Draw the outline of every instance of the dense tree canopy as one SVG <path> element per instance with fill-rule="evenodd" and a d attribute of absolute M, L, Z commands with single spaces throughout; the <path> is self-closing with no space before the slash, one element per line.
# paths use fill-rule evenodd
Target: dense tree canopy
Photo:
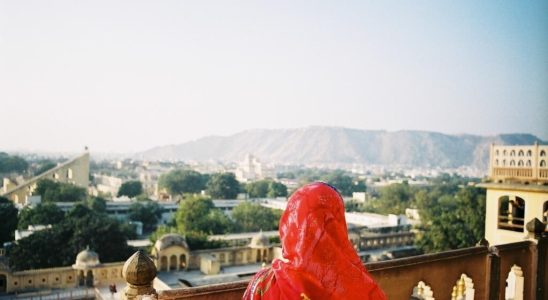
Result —
<path fill-rule="evenodd" d="M 137 196 L 143 193 L 143 189 L 142 184 L 140 181 L 129 181 L 122 183 L 119 190 L 117 195 L 118 197 L 125 196 L 132 198 Z"/>
<path fill-rule="evenodd" d="M 75 202 L 84 201 L 86 198 L 86 189 L 72 184 L 67 183 L 57 182 L 47 179 L 42 180 L 38 181 L 36 190 L 34 192 L 42 197 L 42 202 Z"/>
<path fill-rule="evenodd" d="M 269 185 L 269 188 L 267 196 L 272 198 L 279 197 L 287 197 L 288 195 L 288 191 L 287 186 L 279 182 L 271 181 Z"/>
<path fill-rule="evenodd" d="M 220 173 L 212 175 L 210 179 L 207 184 L 207 191 L 210 196 L 214 198 L 221 199 L 235 199 L 240 191 L 240 184 L 236 179 L 234 173 Z"/>
<path fill-rule="evenodd" d="M 219 210 L 215 208 L 211 199 L 197 196 L 184 200 L 177 211 L 176 216 L 176 220 L 179 232 L 183 233 L 196 232 L 202 232 L 210 234 L 219 234 L 229 232 L 232 225 L 230 219 Z"/>
<path fill-rule="evenodd" d="M 351 196 L 353 192 L 364 192 L 366 189 L 365 183 L 362 181 L 355 181 L 353 177 L 347 175 L 342 171 L 335 171 L 329 173 L 322 178 L 322 180 L 329 184 L 333 186 L 344 196 Z"/>
<path fill-rule="evenodd" d="M 86 200 L 87 207 L 97 212 L 101 212 L 102 213 L 106 212 L 106 200 L 100 197 L 91 197 Z"/>
<path fill-rule="evenodd" d="M 405 209 L 413 206 L 412 202 L 413 196 L 413 189 L 405 182 L 403 183 L 396 183 L 385 187 L 380 190 L 380 197 L 372 203 L 377 211 L 386 214 L 405 214 Z"/>
<path fill-rule="evenodd" d="M 465 187 L 460 189 L 455 193 L 448 193 L 435 189 L 429 193 L 420 191 L 416 196 L 417 204 L 419 208 L 422 221 L 422 232 L 417 240 L 417 245 L 422 248 L 425 252 L 435 252 L 473 246 L 484 237 L 485 197 L 485 191 L 474 187 Z"/>
<path fill-rule="evenodd" d="M 93 210 L 82 204 L 77 204 L 65 217 L 61 222 L 52 228 L 37 232 L 30 236 L 22 239 L 9 250 L 10 266 L 15 270 L 22 270 L 64 266 L 68 266 L 74 263 L 77 254 L 88 246 L 98 253 L 102 262 L 125 261 L 134 250 L 127 245 L 127 239 L 134 236 L 129 226 L 122 225 L 116 220 Z"/>
<path fill-rule="evenodd" d="M 24 159 L 18 156 L 12 156 L 4 152 L 0 152 L 0 173 L 8 173 L 15 172 L 20 173 L 24 172 L 28 169 L 29 165 L 27 161 Z"/>
<path fill-rule="evenodd" d="M 161 176 L 159 180 L 159 186 L 167 189 L 168 192 L 172 194 L 195 193 L 199 193 L 203 190 L 205 190 L 208 177 L 207 175 L 203 175 L 198 172 L 191 170 L 182 170 L 178 169 L 180 170 L 175 170 Z"/>
<path fill-rule="evenodd" d="M 138 221 L 143 223 L 143 230 L 148 231 L 154 230 L 157 224 L 161 217 L 162 213 L 162 207 L 158 203 L 151 201 L 144 202 L 139 202 L 133 203 L 130 207 L 128 216 L 131 221 Z"/>
<path fill-rule="evenodd" d="M 0 197 L 0 248 L 3 243 L 13 241 L 14 236 L 14 232 L 17 228 L 18 218 L 18 210 L 11 201 L 4 197 Z"/>
<path fill-rule="evenodd" d="M 262 205 L 247 202 L 243 202 L 234 208 L 232 212 L 232 218 L 234 221 L 237 232 L 252 232 L 262 230 L 277 230 L 280 215 L 274 213 L 272 209 L 260 206 Z"/>
<path fill-rule="evenodd" d="M 50 224 L 53 225 L 59 223 L 63 220 L 64 213 L 58 206 L 53 203 L 42 203 L 33 208 L 29 207 L 28 206 L 21 210 L 19 215 L 18 228 L 21 229 L 27 229 L 29 225 L 46 225 Z"/>
<path fill-rule="evenodd" d="M 270 181 L 268 180 L 260 180 L 258 181 L 252 182 L 245 185 L 246 192 L 248 193 L 250 197 L 255 198 L 264 198 L 267 196 L 269 189 L 269 185 Z"/>
<path fill-rule="evenodd" d="M 249 183 L 245 185 L 245 188 L 250 197 L 254 198 L 277 197 L 287 197 L 287 188 L 284 184 L 268 179 L 264 179 L 266 180 L 261 180 Z"/>

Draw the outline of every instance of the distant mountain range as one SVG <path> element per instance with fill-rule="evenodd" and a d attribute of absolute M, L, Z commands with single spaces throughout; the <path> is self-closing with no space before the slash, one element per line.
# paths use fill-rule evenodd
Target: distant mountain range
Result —
<path fill-rule="evenodd" d="M 138 158 L 153 160 L 163 160 L 206 161 L 210 160 L 229 161 L 241 161 L 247 153 L 251 153 L 264 162 L 303 165 L 367 164 L 393 166 L 454 168 L 464 166 L 471 166 L 480 169 L 487 169 L 489 145 L 493 143 L 509 145 L 516 144 L 547 144 L 532 134 L 502 134 L 494 136 L 463 135 L 449 135 L 436 132 L 416 131 L 398 131 L 394 132 L 352 129 L 336 127 L 305 127 L 307 128 L 265 130 L 261 129 L 245 131 L 228 136 L 210 136 L 177 145 L 161 146 L 136 154 Z"/>

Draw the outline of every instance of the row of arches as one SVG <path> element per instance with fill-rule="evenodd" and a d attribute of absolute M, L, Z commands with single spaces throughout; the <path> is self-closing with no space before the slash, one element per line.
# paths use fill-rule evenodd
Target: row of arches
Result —
<path fill-rule="evenodd" d="M 506 159 L 504 159 L 500 161 L 497 158 L 495 161 L 495 166 L 508 166 L 506 165 L 513 167 L 517 165 L 519 167 L 531 167 L 532 165 L 531 160 L 525 160 L 527 161 L 519 160 L 516 163 L 516 160 L 511 160 L 507 163 Z M 539 167 L 546 167 L 546 161 L 544 160 L 540 160 L 539 165 Z"/>
<path fill-rule="evenodd" d="M 498 223 L 497 228 L 507 230 L 519 232 L 523 232 L 525 223 L 525 216 L 526 202 L 523 198 L 516 196 L 510 196 L 506 195 L 499 198 L 498 205 L 499 210 L 498 215 Z M 543 205 L 542 220 L 544 223 L 548 223 L 548 201 L 545 201 Z"/>
<path fill-rule="evenodd" d="M 185 254 L 181 254 L 180 256 L 174 255 L 169 256 L 169 260 L 167 256 L 161 256 L 159 270 L 162 271 L 173 271 L 177 270 L 186 269 L 188 264 L 187 259 Z"/>
<path fill-rule="evenodd" d="M 532 156 L 532 150 L 527 150 L 526 152 L 522 150 L 520 150 L 517 152 L 517 156 L 521 157 L 525 156 L 530 157 Z M 509 153 L 509 156 L 516 156 L 516 150 L 512 150 L 508 152 L 507 150 L 503 150 L 502 152 L 502 156 L 507 156 Z M 539 154 L 542 157 L 546 156 L 546 152 L 545 150 L 541 150 Z M 500 154 L 499 150 L 496 150 L 495 152 L 496 156 L 500 156 Z"/>

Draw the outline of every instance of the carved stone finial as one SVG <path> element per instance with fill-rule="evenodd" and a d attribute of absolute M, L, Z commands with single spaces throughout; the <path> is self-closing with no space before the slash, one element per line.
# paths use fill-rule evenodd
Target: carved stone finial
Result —
<path fill-rule="evenodd" d="M 156 295 L 156 292 L 152 285 L 152 282 L 156 276 L 157 272 L 156 268 L 152 260 L 141 250 L 139 250 L 128 259 L 125 263 L 122 270 L 122 275 L 128 284 L 123 293 L 123 299 L 127 300 L 131 300 L 139 298 L 139 296 L 150 295 Z"/>
<path fill-rule="evenodd" d="M 534 218 L 526 224 L 526 228 L 528 232 L 533 233 L 536 235 L 543 233 L 545 229 L 546 225 L 537 218 Z"/>

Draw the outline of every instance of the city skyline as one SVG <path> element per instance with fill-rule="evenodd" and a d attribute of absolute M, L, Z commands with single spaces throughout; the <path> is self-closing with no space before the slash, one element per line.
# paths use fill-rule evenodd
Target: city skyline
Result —
<path fill-rule="evenodd" d="M 241 1 L 236 5 L 222 2 L 170 1 L 161 3 L 120 1 L 115 3 L 101 1 L 73 3 L 69 1 L 25 2 L 0 0 L 0 106 L 2 112 L 0 150 L 79 151 L 86 145 L 96 152 L 138 152 L 157 146 L 182 143 L 211 135 L 230 135 L 248 129 L 268 129 L 328 126 L 388 131 L 421 130 L 455 134 L 493 135 L 503 133 L 530 133 L 548 141 L 548 19 L 544 14 L 548 9 L 547 2 L 496 2 L 376 3 L 352 1 L 347 3 L 321 2 L 314 5 L 284 1 L 274 3 Z"/>

